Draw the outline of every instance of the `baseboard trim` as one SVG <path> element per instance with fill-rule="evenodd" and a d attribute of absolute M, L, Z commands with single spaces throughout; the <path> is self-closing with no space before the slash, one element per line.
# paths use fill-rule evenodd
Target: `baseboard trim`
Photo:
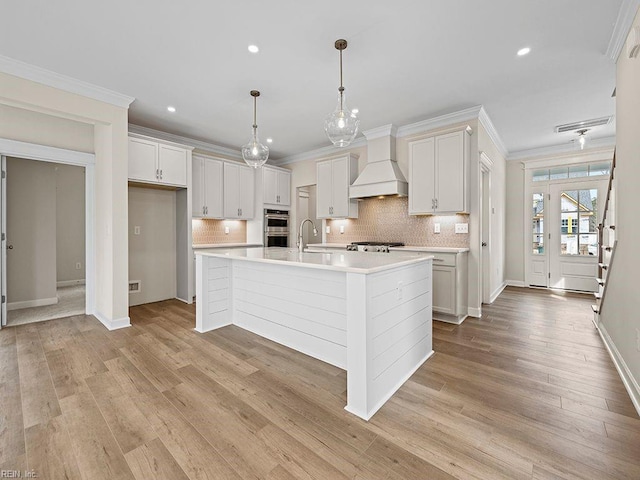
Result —
<path fill-rule="evenodd" d="M 84 285 L 86 284 L 85 279 L 78 279 L 80 280 L 76 280 L 58 281 L 57 284 L 56 284 L 58 288 L 65 287 L 80 285 Z"/>
<path fill-rule="evenodd" d="M 608 351 L 619 374 L 635 408 L 640 416 L 640 386 L 629 369 L 626 363 L 608 333 L 604 325 L 600 322 L 598 322 L 598 331 Z"/>
<path fill-rule="evenodd" d="M 507 286 L 507 282 L 505 281 L 491 294 L 489 303 L 492 304 Z"/>
<path fill-rule="evenodd" d="M 128 316 L 123 318 L 111 320 L 106 317 L 97 311 L 92 314 L 110 331 L 118 329 L 125 328 L 131 326 L 130 319 Z"/>
<path fill-rule="evenodd" d="M 470 316 L 476 318 L 481 318 L 482 314 L 481 308 L 478 308 L 468 307 L 468 316 Z"/>
<path fill-rule="evenodd" d="M 527 286 L 524 281 L 516 280 L 505 280 L 506 286 L 521 287 L 525 287 Z"/>
<path fill-rule="evenodd" d="M 57 304 L 59 300 L 57 296 L 56 297 L 46 298 L 26 301 L 16 302 L 12 302 L 7 304 L 7 310 L 9 311 L 23 309 L 33 307 L 37 307 L 44 306 L 53 305 Z"/>

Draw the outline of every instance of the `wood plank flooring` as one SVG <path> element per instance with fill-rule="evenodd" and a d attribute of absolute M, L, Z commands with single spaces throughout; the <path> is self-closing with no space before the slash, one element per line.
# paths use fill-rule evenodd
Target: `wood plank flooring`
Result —
<path fill-rule="evenodd" d="M 195 307 L 169 301 L 131 308 L 132 327 L 108 333 L 94 317 L 80 316 L 0 330 L 0 470 L 34 470 L 40 479 L 320 479 L 628 479 L 640 479 L 640 420 L 592 323 L 589 297 L 508 287 L 493 305 L 484 307 L 482 319 L 469 318 L 460 326 L 434 322 L 434 354 L 368 423 L 346 412 L 346 372 L 232 326 L 202 335 L 193 331 Z"/>

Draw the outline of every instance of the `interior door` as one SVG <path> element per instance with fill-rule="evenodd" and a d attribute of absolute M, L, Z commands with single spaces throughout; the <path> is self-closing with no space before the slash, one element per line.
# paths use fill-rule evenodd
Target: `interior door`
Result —
<path fill-rule="evenodd" d="M 7 305 L 6 260 L 6 245 L 7 241 L 6 236 L 6 157 L 1 155 L 1 167 L 0 196 L 1 233 L 1 239 L 0 248 L 1 252 L 0 257 L 0 277 L 1 303 L 0 324 L 0 328 L 6 325 L 7 321 Z"/>
<path fill-rule="evenodd" d="M 599 220 L 599 207 L 602 201 L 605 185 L 603 181 L 595 182 L 577 182 L 552 185 L 550 189 L 549 242 L 550 279 L 549 286 L 553 288 L 593 292 L 597 289 L 596 281 L 599 249 L 597 227 Z"/>

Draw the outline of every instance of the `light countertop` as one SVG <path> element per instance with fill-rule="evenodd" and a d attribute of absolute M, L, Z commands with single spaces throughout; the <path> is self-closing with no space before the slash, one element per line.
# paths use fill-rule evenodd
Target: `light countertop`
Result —
<path fill-rule="evenodd" d="M 221 248 L 225 249 L 232 248 L 243 248 L 262 247 L 262 244 L 238 243 L 228 243 L 226 244 L 193 244 L 192 247 L 194 250 L 199 249 L 214 249 Z"/>
<path fill-rule="evenodd" d="M 426 261 L 433 258 L 429 256 L 412 252 L 399 252 L 395 255 L 383 253 L 339 251 L 331 252 L 311 252 L 299 253 L 297 248 L 270 247 L 272 248 L 265 248 L 200 249 L 194 253 L 198 255 L 209 256 L 244 261 L 279 264 L 296 267 L 321 269 L 366 274 L 374 273 L 402 266 L 406 266 Z"/>
<path fill-rule="evenodd" d="M 469 248 L 445 247 L 414 246 L 405 246 L 401 247 L 392 247 L 389 249 L 394 251 L 417 252 L 423 252 L 446 253 L 464 253 L 469 251 Z M 346 249 L 348 244 L 332 243 L 319 243 L 315 244 L 308 244 L 308 247 L 315 248 L 319 248 Z"/>

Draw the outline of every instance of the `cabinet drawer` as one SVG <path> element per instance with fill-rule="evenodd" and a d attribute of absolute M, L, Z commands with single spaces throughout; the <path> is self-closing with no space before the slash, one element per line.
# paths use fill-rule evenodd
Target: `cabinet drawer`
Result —
<path fill-rule="evenodd" d="M 456 254 L 452 253 L 433 252 L 429 252 L 429 254 L 434 256 L 433 262 L 433 266 L 451 266 L 456 267 Z"/>

